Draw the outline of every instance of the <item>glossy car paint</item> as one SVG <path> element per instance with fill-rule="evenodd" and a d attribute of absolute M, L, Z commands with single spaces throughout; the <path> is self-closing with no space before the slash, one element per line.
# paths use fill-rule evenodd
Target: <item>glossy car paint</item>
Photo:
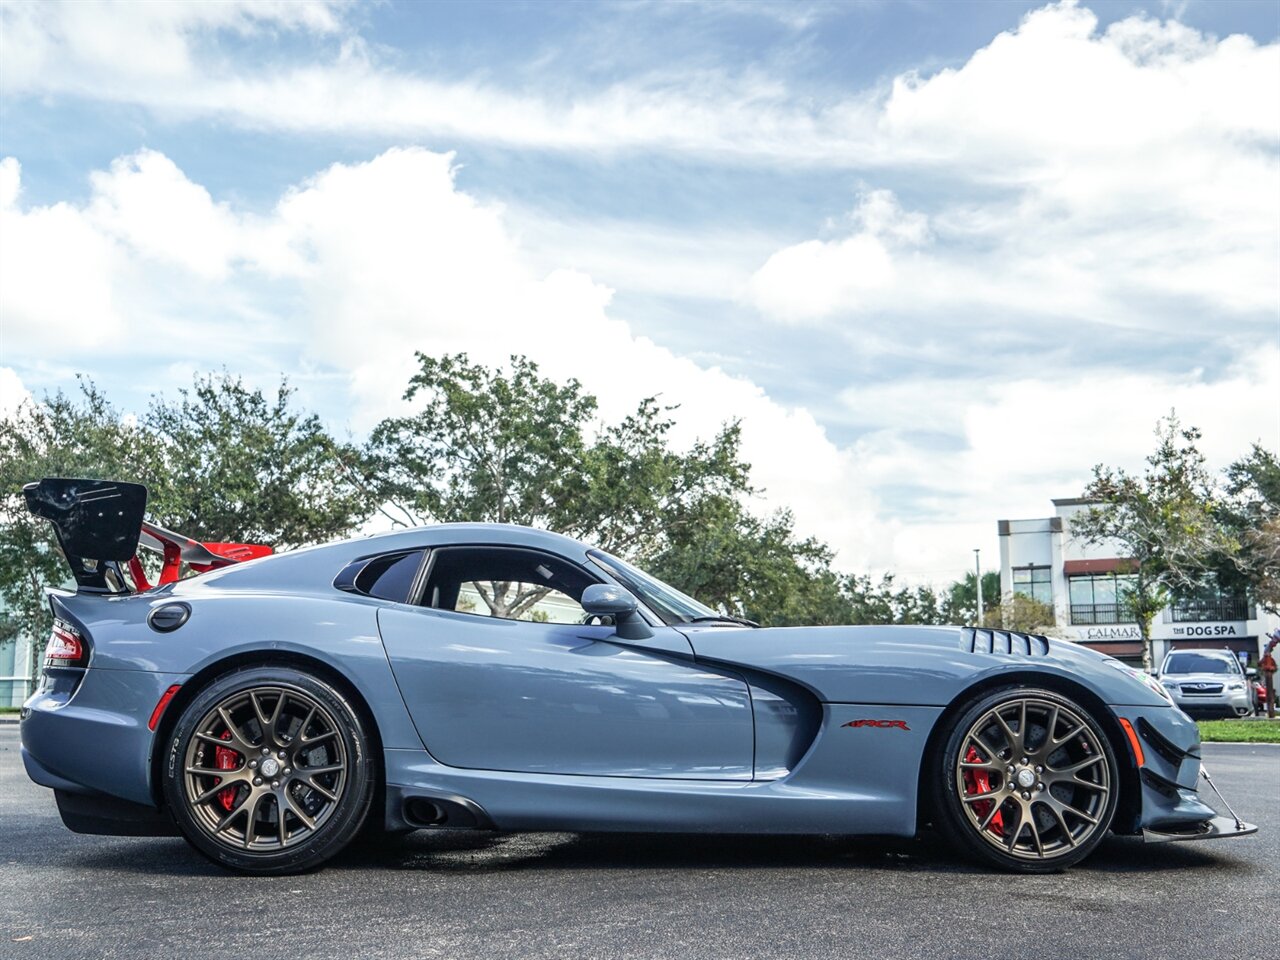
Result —
<path fill-rule="evenodd" d="M 664 627 L 644 610 L 652 637 L 624 641 L 609 627 L 512 622 L 419 608 L 338 590 L 333 578 L 357 558 L 450 544 L 512 545 L 544 550 L 584 567 L 603 583 L 612 579 L 590 562 L 585 545 L 552 534 L 509 526 L 443 525 L 264 558 L 130 597 L 58 596 L 55 610 L 90 637 L 93 658 L 77 687 L 48 680 L 23 709 L 23 755 L 33 780 L 59 789 L 155 806 L 158 801 L 156 756 L 163 756 L 171 723 L 202 681 L 237 663 L 288 656 L 343 677 L 368 709 L 384 753 L 388 825 L 404 825 L 406 797 L 453 798 L 480 811 L 478 821 L 507 830 L 531 829 L 914 834 L 921 763 L 935 727 L 979 686 L 1059 681 L 1096 703 L 1120 748 L 1119 716 L 1158 739 L 1169 758 L 1147 749 L 1135 818 L 1118 829 L 1197 822 L 1212 814 L 1194 793 L 1199 764 L 1196 727 L 1167 702 L 1093 652 L 1064 641 L 979 646 L 961 629 L 925 627 L 742 628 L 710 625 Z M 166 634 L 147 625 L 150 611 L 177 600 L 192 608 L 188 622 Z M 175 682 L 183 685 L 154 734 L 146 726 L 160 695 Z"/>

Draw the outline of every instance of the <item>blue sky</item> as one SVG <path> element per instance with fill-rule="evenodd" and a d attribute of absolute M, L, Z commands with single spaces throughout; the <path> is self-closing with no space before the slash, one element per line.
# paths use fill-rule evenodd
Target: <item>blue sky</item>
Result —
<path fill-rule="evenodd" d="M 1173 407 L 1203 428 L 1212 461 L 1224 464 L 1256 440 L 1278 446 L 1280 342 L 1280 5 L 1274 2 L 358 4 L 308 2 L 252 4 L 0 4 L 0 379 L 10 404 L 90 375 L 126 410 L 204 370 L 224 367 L 265 385 L 283 373 L 336 428 L 358 434 L 397 405 L 413 351 L 465 350 L 491 363 L 524 351 L 555 376 L 578 375 L 616 417 L 651 392 L 679 405 L 684 440 L 739 416 L 764 494 L 759 508 L 794 507 L 800 528 L 833 542 L 845 567 L 943 581 L 965 567 L 974 545 L 994 556 L 996 518 L 1045 513 L 1049 498 L 1077 493 L 1093 462 L 1139 464 L 1156 417 Z"/>

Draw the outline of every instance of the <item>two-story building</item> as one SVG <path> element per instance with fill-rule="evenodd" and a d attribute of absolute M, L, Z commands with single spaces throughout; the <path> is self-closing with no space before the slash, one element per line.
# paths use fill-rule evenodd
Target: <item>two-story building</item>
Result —
<path fill-rule="evenodd" d="M 1043 519 L 999 520 L 1001 591 L 1005 597 L 1019 592 L 1050 605 L 1054 611 L 1057 633 L 1134 665 L 1141 665 L 1141 633 L 1124 600 L 1124 589 L 1131 579 L 1122 547 L 1115 543 L 1092 544 L 1072 535 L 1071 517 L 1090 506 L 1090 501 L 1072 498 L 1053 500 L 1055 515 Z M 1278 626 L 1277 619 L 1248 602 L 1245 597 L 1211 590 L 1193 599 L 1178 600 L 1156 615 L 1151 627 L 1153 662 L 1157 669 L 1167 651 L 1182 648 L 1230 649 L 1256 663 L 1267 634 Z"/>

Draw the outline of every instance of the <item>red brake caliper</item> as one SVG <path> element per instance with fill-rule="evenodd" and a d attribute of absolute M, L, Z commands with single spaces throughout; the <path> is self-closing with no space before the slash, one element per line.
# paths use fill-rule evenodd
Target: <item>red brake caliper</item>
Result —
<path fill-rule="evenodd" d="M 215 763 L 217 768 L 223 770 L 233 770 L 239 768 L 240 754 L 236 751 L 226 747 L 218 746 L 215 749 Z M 230 811 L 234 804 L 236 789 L 233 785 L 217 793 L 217 798 L 226 811 Z M 223 734 L 221 739 L 230 741 L 231 737 L 229 730 Z"/>
<path fill-rule="evenodd" d="M 986 793 L 991 789 L 988 772 L 984 770 L 964 769 L 963 777 L 967 795 Z M 996 800 L 980 800 L 973 804 L 976 815 L 982 820 L 987 816 Z M 997 836 L 1003 836 L 1003 815 L 997 811 L 988 828 Z M 973 746 L 969 746 L 964 761 L 972 763 L 984 762 Z"/>

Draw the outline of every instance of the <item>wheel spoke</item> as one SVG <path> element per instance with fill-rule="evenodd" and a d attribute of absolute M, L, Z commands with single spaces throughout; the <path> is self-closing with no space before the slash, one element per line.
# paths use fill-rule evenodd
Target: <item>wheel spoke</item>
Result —
<path fill-rule="evenodd" d="M 313 819 L 294 802 L 290 793 L 286 790 L 280 794 L 291 813 L 296 817 L 310 830 L 314 830 L 317 822 Z"/>
<path fill-rule="evenodd" d="M 1078 735 L 1085 731 L 1087 725 L 1079 724 L 1071 729 L 1064 737 L 1054 740 L 1053 745 L 1055 748 L 1067 743 L 1073 739 Z"/>
<path fill-rule="evenodd" d="M 1018 754 L 1021 750 L 1020 743 L 1018 737 L 997 710 L 993 715 L 994 719 L 1001 728 L 1006 738 L 1009 748 L 1013 754 Z"/>
<path fill-rule="evenodd" d="M 316 714 L 318 708 L 313 705 L 309 710 L 304 719 L 298 728 L 297 733 L 293 739 L 296 741 L 304 742 L 305 732 Z"/>
<path fill-rule="evenodd" d="M 964 802 L 970 804 L 980 801 L 987 800 L 991 800 L 999 796 L 1004 792 L 1002 787 L 985 792 L 967 795 L 963 798 Z"/>
<path fill-rule="evenodd" d="M 328 800 L 335 802 L 339 799 L 339 796 L 328 788 L 320 784 L 308 776 L 301 777 L 301 781 L 307 787 L 319 793 Z"/>
<path fill-rule="evenodd" d="M 216 824 L 212 832 L 216 835 L 224 830 L 241 814 L 245 812 L 244 807 L 244 802 L 242 801 L 225 814 Z"/>
<path fill-rule="evenodd" d="M 995 818 L 996 814 L 1000 812 L 1002 805 L 1000 802 L 993 802 L 991 808 L 981 822 L 979 826 L 980 831 L 985 831 Z"/>
<path fill-rule="evenodd" d="M 1075 780 L 1074 775 L 1080 771 L 1102 762 L 1103 758 L 1101 754 L 1096 754 L 1091 757 L 1068 766 L 1059 768 L 1048 768 L 1047 772 L 1051 773 L 1054 781 L 1064 780 L 1070 782 Z"/>
<path fill-rule="evenodd" d="M 258 793 L 250 798 L 244 835 L 243 846 L 248 849 L 253 841 L 257 815 L 258 811 L 268 794 L 264 793 Z"/>
<path fill-rule="evenodd" d="M 1076 846 L 1076 842 L 1063 816 L 1058 803 L 1054 802 L 1046 802 L 1046 805 L 1054 816 L 1059 826 L 1062 835 L 1067 844 L 1072 847 Z"/>
<path fill-rule="evenodd" d="M 274 709 L 270 718 L 269 723 L 271 728 L 273 739 L 279 719 L 282 713 L 283 707 L 288 695 L 285 691 L 281 690 Z"/>
<path fill-rule="evenodd" d="M 261 705 L 259 698 L 259 691 L 250 691 L 249 696 L 250 702 L 265 737 L 268 731 L 270 723 L 266 714 Z"/>
<path fill-rule="evenodd" d="M 279 844 L 283 849 L 287 844 L 287 829 L 285 819 L 285 812 L 284 807 L 278 795 L 275 800 L 275 804 L 277 820 L 277 827 Z"/>
<path fill-rule="evenodd" d="M 1025 818 L 1029 827 L 1039 857 L 1044 857 L 1044 849 L 1040 833 L 1035 819 L 1034 810 L 1034 801 L 1027 807 Z"/>
<path fill-rule="evenodd" d="M 1026 824 L 1027 815 L 1025 807 L 1019 803 L 1019 813 L 1016 828 L 1008 832 L 1005 838 L 1005 843 L 1010 853 L 1013 852 Z"/>
<path fill-rule="evenodd" d="M 243 733 L 232 718 L 229 712 L 225 706 L 219 706 L 217 710 L 219 716 L 225 725 L 227 730 L 231 737 L 231 742 L 240 753 L 246 753 L 255 749 L 255 745 Z M 227 746 L 228 742 L 224 741 L 222 745 Z"/>

